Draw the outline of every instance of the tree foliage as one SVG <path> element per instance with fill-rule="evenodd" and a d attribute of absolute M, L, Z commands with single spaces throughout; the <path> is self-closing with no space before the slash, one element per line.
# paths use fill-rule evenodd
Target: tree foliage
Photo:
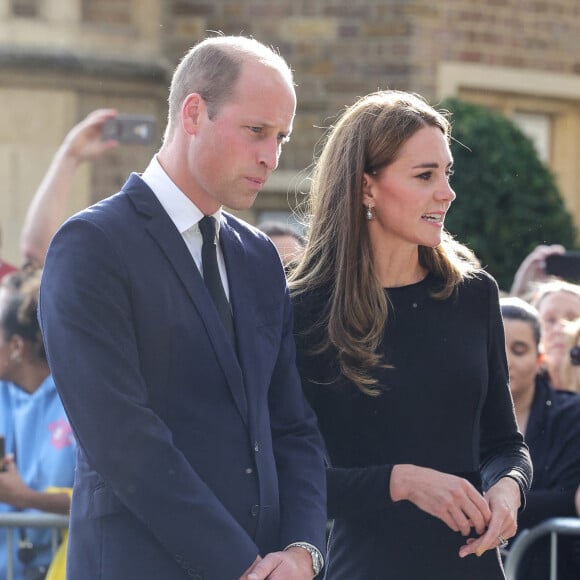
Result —
<path fill-rule="evenodd" d="M 539 244 L 559 243 L 570 249 L 576 246 L 576 233 L 572 218 L 566 209 L 552 174 L 539 159 L 531 142 L 514 123 L 500 114 L 478 105 L 467 103 L 457 99 L 448 99 L 439 106 L 452 112 L 453 134 L 452 150 L 455 172 L 450 183 L 458 196 L 446 218 L 446 227 L 456 238 L 474 251 L 484 266 L 497 280 L 502 289 L 509 290 L 516 270 L 526 255 Z"/>

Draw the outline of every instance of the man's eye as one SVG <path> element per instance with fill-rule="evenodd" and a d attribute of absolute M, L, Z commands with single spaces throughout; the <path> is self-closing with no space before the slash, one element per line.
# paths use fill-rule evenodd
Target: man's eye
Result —
<path fill-rule="evenodd" d="M 248 126 L 249 130 L 254 133 L 259 134 L 262 132 L 263 128 L 264 127 L 252 126 Z"/>

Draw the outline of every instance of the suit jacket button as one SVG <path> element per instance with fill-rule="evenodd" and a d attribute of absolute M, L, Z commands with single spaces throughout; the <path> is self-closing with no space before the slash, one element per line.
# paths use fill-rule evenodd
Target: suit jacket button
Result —
<path fill-rule="evenodd" d="M 251 468 L 247 468 L 246 467 L 245 472 L 247 475 L 251 475 L 253 473 L 253 469 Z"/>
<path fill-rule="evenodd" d="M 257 454 L 259 451 L 259 443 L 256 441 L 255 441 L 254 446 L 254 450 Z"/>
<path fill-rule="evenodd" d="M 260 507 L 259 505 L 253 505 L 251 509 L 251 514 L 254 518 L 255 517 L 258 515 Z"/>

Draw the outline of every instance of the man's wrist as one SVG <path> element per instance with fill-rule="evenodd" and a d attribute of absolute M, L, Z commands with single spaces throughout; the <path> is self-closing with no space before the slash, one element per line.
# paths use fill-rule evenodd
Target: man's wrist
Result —
<path fill-rule="evenodd" d="M 299 542 L 294 542 L 285 547 L 284 550 L 295 547 L 304 549 L 308 552 L 311 558 L 312 562 L 312 567 L 314 576 L 318 575 L 322 569 L 324 565 L 324 560 L 322 554 L 319 549 L 315 546 L 307 542 L 297 541 Z"/>

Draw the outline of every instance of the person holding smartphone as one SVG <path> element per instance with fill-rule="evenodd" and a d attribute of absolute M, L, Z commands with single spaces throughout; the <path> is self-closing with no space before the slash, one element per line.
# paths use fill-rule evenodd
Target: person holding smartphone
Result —
<path fill-rule="evenodd" d="M 53 236 L 68 216 L 67 209 L 75 175 L 84 163 L 100 158 L 108 151 L 118 146 L 119 142 L 115 139 L 102 139 L 102 132 L 104 124 L 118 115 L 117 110 L 110 108 L 95 109 L 73 127 L 69 131 L 55 153 L 49 166 L 28 207 L 20 237 L 20 244 L 24 263 L 31 263 L 40 268 L 43 266 L 49 244 Z"/>
<path fill-rule="evenodd" d="M 541 350 L 542 354 L 542 369 L 555 389 L 569 390 L 572 386 L 567 385 L 565 376 L 562 372 L 563 363 L 569 356 L 569 341 L 566 330 L 569 325 L 580 319 L 580 285 L 561 280 L 551 280 L 537 285 L 529 301 L 538 310 L 542 334 Z"/>

